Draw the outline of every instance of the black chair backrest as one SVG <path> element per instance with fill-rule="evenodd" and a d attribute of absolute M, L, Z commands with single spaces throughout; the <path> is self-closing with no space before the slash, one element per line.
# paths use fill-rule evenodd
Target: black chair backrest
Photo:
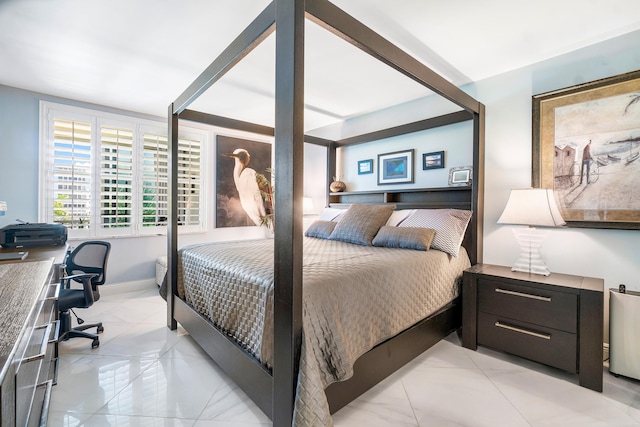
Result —
<path fill-rule="evenodd" d="M 101 241 L 86 241 L 78 245 L 67 257 L 65 261 L 67 274 L 71 275 L 83 273 L 93 273 L 98 274 L 91 280 L 94 290 L 97 285 L 105 284 L 106 279 L 106 268 L 111 246 L 109 242 Z"/>

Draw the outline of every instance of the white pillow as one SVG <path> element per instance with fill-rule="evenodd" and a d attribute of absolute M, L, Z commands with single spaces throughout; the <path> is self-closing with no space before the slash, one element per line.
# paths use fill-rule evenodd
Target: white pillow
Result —
<path fill-rule="evenodd" d="M 329 221 L 338 221 L 339 217 L 345 212 L 346 212 L 346 209 L 329 208 L 325 208 L 322 213 L 318 218 L 318 220 Z"/>
<path fill-rule="evenodd" d="M 436 229 L 436 233 L 430 248 L 437 249 L 457 257 L 467 227 L 472 215 L 472 211 L 453 209 L 418 209 L 401 223 L 398 227 L 419 227 Z"/>
<path fill-rule="evenodd" d="M 404 210 L 397 210 L 393 212 L 387 221 L 386 226 L 397 226 L 410 215 L 416 211 L 413 209 L 406 209 Z"/>

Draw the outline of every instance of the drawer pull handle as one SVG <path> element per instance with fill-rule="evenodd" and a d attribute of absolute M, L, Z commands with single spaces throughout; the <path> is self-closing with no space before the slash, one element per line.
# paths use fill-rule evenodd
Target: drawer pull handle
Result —
<path fill-rule="evenodd" d="M 36 387 L 44 387 L 45 389 L 43 402 L 42 406 L 40 422 L 38 427 L 44 427 L 47 425 L 49 409 L 49 405 L 51 396 L 51 392 L 53 384 L 53 380 L 48 380 L 44 382 L 37 385 Z"/>
<path fill-rule="evenodd" d="M 499 288 L 496 288 L 495 291 L 496 292 L 510 295 L 523 297 L 547 302 L 551 302 L 552 298 L 551 297 L 547 297 L 529 294 L 515 291 L 507 290 Z"/>
<path fill-rule="evenodd" d="M 51 333 L 52 324 L 50 323 L 41 326 L 37 326 L 33 329 L 45 329 L 42 342 L 41 344 L 40 353 L 30 356 L 26 357 L 21 360 L 21 363 L 27 363 L 36 361 L 44 358 L 46 354 L 47 346 L 49 342 L 49 337 Z"/>
<path fill-rule="evenodd" d="M 513 331 L 522 333 L 540 338 L 548 340 L 550 340 L 552 335 L 548 334 L 539 333 L 520 328 L 504 324 L 498 321 L 496 323 L 495 321 L 495 326 Z"/>

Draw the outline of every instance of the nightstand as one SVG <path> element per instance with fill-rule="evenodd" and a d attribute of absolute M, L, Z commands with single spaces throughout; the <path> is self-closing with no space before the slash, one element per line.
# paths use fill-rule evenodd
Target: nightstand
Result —
<path fill-rule="evenodd" d="M 463 299 L 462 342 L 464 347 L 475 350 L 479 344 L 485 346 L 578 374 L 579 385 L 601 392 L 603 381 L 603 335 L 604 283 L 603 279 L 553 273 L 547 276 L 512 271 L 509 267 L 477 264 L 464 272 L 462 295 Z"/>

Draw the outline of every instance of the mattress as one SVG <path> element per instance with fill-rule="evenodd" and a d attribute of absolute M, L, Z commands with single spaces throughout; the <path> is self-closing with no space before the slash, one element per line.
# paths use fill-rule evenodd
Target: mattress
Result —
<path fill-rule="evenodd" d="M 348 379 L 352 374 L 356 359 L 379 343 L 401 332 L 458 297 L 462 272 L 471 265 L 463 248 L 457 258 L 436 250 L 422 251 L 361 246 L 337 241 L 305 237 L 303 263 L 303 335 L 295 414 L 295 425 L 332 425 L 324 389 L 331 383 Z M 185 247 L 179 252 L 178 295 L 240 344 L 267 367 L 272 367 L 273 327 L 273 239 L 201 244 Z"/>

